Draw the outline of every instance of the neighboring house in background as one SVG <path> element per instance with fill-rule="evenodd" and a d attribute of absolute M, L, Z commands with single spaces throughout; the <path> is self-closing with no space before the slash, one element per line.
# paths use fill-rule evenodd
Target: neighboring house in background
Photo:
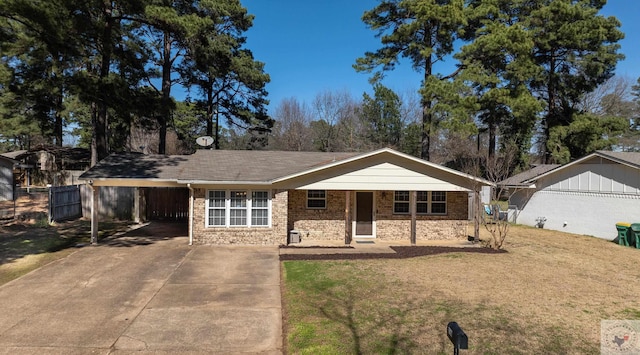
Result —
<path fill-rule="evenodd" d="M 96 196 L 101 186 L 164 187 L 181 187 L 189 190 L 189 229 L 190 243 L 203 244 L 286 244 L 290 231 L 295 230 L 304 238 L 322 240 L 343 240 L 349 244 L 352 239 L 381 240 L 433 240 L 467 238 L 469 194 L 493 183 L 389 149 L 383 149 L 367 153 L 333 153 L 311 152 L 198 150 L 195 154 L 167 156 L 132 154 L 111 155 L 79 177 L 90 182 Z M 93 224 L 92 235 L 97 234 L 97 217 L 92 213 Z"/>
<path fill-rule="evenodd" d="M 13 167 L 18 163 L 16 160 L 0 155 L 0 201 L 9 201 L 14 200 L 14 188 L 15 184 L 14 182 Z"/>
<path fill-rule="evenodd" d="M 612 240 L 618 235 L 614 224 L 619 221 L 640 223 L 640 153 L 624 152 L 599 151 L 562 166 L 554 166 L 542 165 L 497 184 L 510 189 L 509 205 L 517 205 L 519 211 L 517 223 L 534 226 L 543 221 L 543 228 L 579 234 L 590 235 L 605 239 Z"/>
<path fill-rule="evenodd" d="M 89 149 L 79 148 L 61 147 L 50 145 L 40 145 L 29 150 L 23 150 L 5 153 L 1 155 L 20 161 L 14 168 L 15 182 L 25 187 L 30 186 L 43 186 L 50 185 L 55 186 L 79 184 L 78 177 L 90 167 L 91 155 Z"/>

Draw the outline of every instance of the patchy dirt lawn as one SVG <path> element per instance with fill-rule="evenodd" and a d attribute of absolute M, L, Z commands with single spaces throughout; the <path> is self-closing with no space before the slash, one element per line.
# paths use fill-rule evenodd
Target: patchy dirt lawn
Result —
<path fill-rule="evenodd" d="M 446 336 L 446 323 L 456 320 L 469 335 L 469 348 L 464 354 L 600 354 L 600 321 L 606 319 L 640 319 L 640 249 L 625 247 L 600 239 L 520 226 L 514 226 L 504 246 L 508 253 L 488 254 L 454 252 L 403 259 L 324 261 L 284 261 L 283 268 L 286 345 L 289 353 L 401 353 L 446 354 L 452 352 L 452 346 Z"/>

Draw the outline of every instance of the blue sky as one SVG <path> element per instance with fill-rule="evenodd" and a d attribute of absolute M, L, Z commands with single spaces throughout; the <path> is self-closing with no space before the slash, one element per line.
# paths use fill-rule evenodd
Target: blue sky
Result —
<path fill-rule="evenodd" d="M 316 95 L 324 91 L 350 91 L 355 98 L 361 98 L 363 92 L 372 90 L 366 73 L 357 73 L 352 67 L 356 59 L 368 51 L 375 51 L 381 45 L 374 31 L 367 29 L 361 19 L 362 14 L 379 3 L 375 0 L 319 0 L 315 1 L 299 0 L 241 0 L 249 13 L 255 15 L 254 25 L 247 33 L 247 47 L 253 52 L 256 59 L 265 63 L 265 71 L 271 75 L 271 81 L 268 85 L 271 114 L 283 99 L 291 97 L 310 104 Z M 627 58 L 618 64 L 616 73 L 636 80 L 640 75 L 638 62 L 640 55 L 640 0 L 610 0 L 601 13 L 606 16 L 616 16 L 621 22 L 625 38 L 621 43 L 621 51 Z M 397 92 L 416 91 L 420 84 L 421 74 L 413 71 L 409 63 L 405 63 L 387 74 L 384 84 Z M 449 73 L 453 63 L 445 63 L 435 69 L 443 73 Z"/>

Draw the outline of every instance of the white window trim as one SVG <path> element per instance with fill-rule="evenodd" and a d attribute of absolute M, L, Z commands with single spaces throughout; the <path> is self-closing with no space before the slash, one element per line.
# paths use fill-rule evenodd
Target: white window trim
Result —
<path fill-rule="evenodd" d="M 445 195 L 445 201 L 432 201 L 432 191 L 420 191 L 427 193 L 427 201 L 419 201 L 419 203 L 427 203 L 427 212 L 425 213 L 416 212 L 417 215 L 425 216 L 430 215 L 439 216 L 443 216 L 448 214 L 448 195 L 446 191 L 444 191 Z M 393 201 L 392 211 L 394 215 L 409 215 L 411 210 L 411 206 L 415 205 L 417 211 L 417 205 L 418 201 L 414 201 L 413 195 L 409 190 L 409 212 L 396 212 L 395 207 L 396 203 L 407 203 L 407 201 L 396 201 L 395 196 L 395 190 L 392 195 L 394 196 Z M 445 203 L 445 212 L 441 213 L 436 213 L 432 212 L 433 203 Z"/>
<path fill-rule="evenodd" d="M 327 190 L 319 190 L 315 189 L 317 190 L 306 190 L 306 207 L 307 209 L 316 210 L 322 210 L 327 209 Z M 311 200 L 320 200 L 324 201 L 324 206 L 322 207 L 310 207 L 309 205 L 309 201 Z M 324 198 L 319 198 L 315 197 L 309 198 L 309 192 L 312 191 L 324 191 Z"/>
<path fill-rule="evenodd" d="M 211 189 L 206 190 L 205 207 L 205 228 L 272 228 L 272 190 L 258 189 L 253 190 L 249 189 L 244 190 L 242 189 Z M 211 191 L 225 191 L 225 225 L 214 225 L 209 223 L 209 211 L 215 208 L 209 207 L 209 197 Z M 267 192 L 268 199 L 267 201 L 268 221 L 267 225 L 252 225 L 252 191 Z M 231 191 L 239 191 L 247 193 L 247 197 L 245 209 L 246 211 L 246 225 L 230 225 L 231 212 Z"/>

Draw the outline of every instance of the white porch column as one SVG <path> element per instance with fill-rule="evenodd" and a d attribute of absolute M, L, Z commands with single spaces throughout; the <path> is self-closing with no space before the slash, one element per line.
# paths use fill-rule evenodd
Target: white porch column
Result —
<path fill-rule="evenodd" d="M 91 245 L 97 245 L 98 241 L 98 217 L 99 203 L 98 205 L 99 199 L 99 187 L 90 185 L 92 192 L 91 216 Z"/>

